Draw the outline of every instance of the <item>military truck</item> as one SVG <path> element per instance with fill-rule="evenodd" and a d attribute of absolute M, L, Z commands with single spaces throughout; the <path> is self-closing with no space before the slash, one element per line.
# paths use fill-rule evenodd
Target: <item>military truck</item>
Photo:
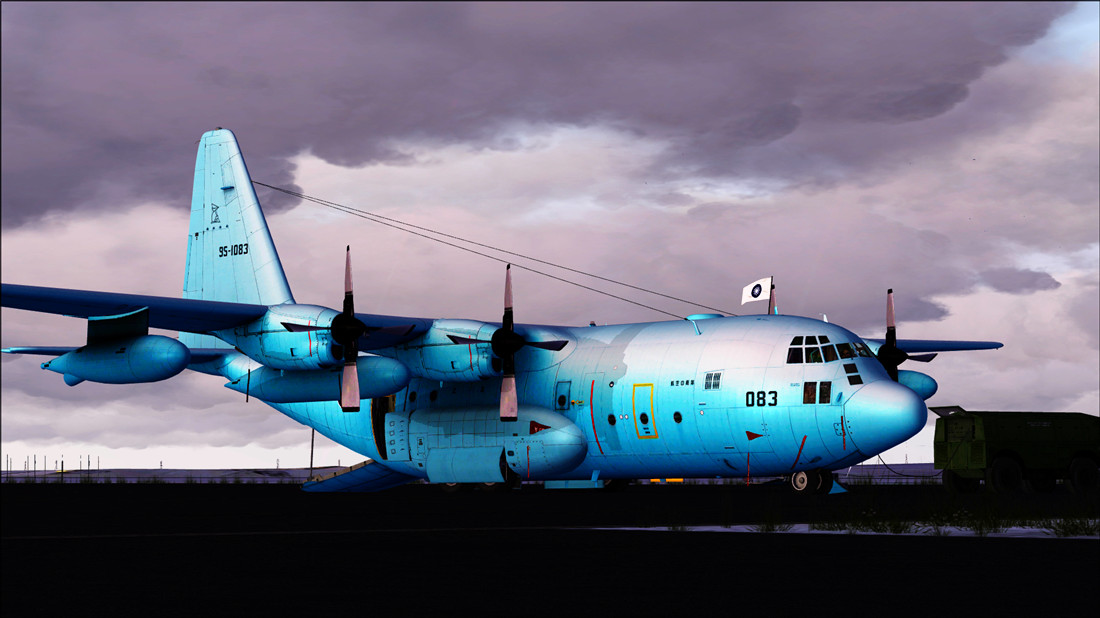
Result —
<path fill-rule="evenodd" d="M 983 482 L 987 490 L 999 493 L 1013 493 L 1025 489 L 1037 492 L 1049 492 L 1055 489 L 1059 480 L 1064 480 L 1075 493 L 1095 492 L 1100 481 L 1100 417 L 1079 413 L 980 411 L 969 412 L 957 406 L 929 408 L 937 415 L 934 443 L 934 468 L 942 471 L 943 485 L 951 492 L 970 493 L 980 491 Z"/>

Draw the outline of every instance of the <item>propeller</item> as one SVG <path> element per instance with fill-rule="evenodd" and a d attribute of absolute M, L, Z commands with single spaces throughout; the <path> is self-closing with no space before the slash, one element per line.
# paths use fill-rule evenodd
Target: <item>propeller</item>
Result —
<path fill-rule="evenodd" d="M 912 360 L 920 362 L 928 362 L 936 357 L 936 353 L 914 355 L 910 355 L 897 347 L 896 325 L 893 295 L 893 290 L 889 289 L 887 295 L 887 314 L 886 318 L 887 324 L 885 343 L 878 348 L 877 357 L 893 381 L 898 382 L 898 366 L 907 360 Z"/>
<path fill-rule="evenodd" d="M 344 362 L 339 401 L 344 412 L 355 412 L 360 410 L 360 395 L 357 366 L 358 348 L 358 339 L 370 330 L 362 321 L 355 317 L 350 251 L 350 244 L 347 248 L 345 271 L 345 291 L 342 312 L 334 317 L 330 326 L 320 326 L 283 323 L 284 328 L 292 332 L 329 330 L 334 342 L 342 348 Z M 412 326 L 396 328 L 411 330 Z"/>
<path fill-rule="evenodd" d="M 344 366 L 341 383 L 340 404 L 343 411 L 347 412 L 360 411 L 360 402 L 357 363 L 359 337 L 365 334 L 367 330 L 366 325 L 355 317 L 350 250 L 349 244 L 346 254 L 345 277 L 345 290 L 342 313 L 334 317 L 331 326 L 333 340 L 343 347 Z"/>
<path fill-rule="evenodd" d="M 500 402 L 500 420 L 506 422 L 518 421 L 518 402 L 515 379 L 515 354 L 521 349 L 526 346 L 553 351 L 561 351 L 569 342 L 565 340 L 541 341 L 529 341 L 515 332 L 513 311 L 510 263 L 506 268 L 504 303 L 505 307 L 501 327 L 495 331 L 488 342 L 481 340 L 449 335 L 453 343 L 462 344 L 489 343 L 493 352 L 502 362 L 502 378 Z"/>

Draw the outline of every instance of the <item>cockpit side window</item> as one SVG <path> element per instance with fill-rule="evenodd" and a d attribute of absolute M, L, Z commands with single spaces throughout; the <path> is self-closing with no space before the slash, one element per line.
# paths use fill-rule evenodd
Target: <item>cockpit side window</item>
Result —
<path fill-rule="evenodd" d="M 837 353 L 835 349 L 832 345 L 826 345 L 822 347 L 823 358 L 825 362 L 830 362 L 834 361 L 838 359 Z"/>
<path fill-rule="evenodd" d="M 787 364 L 801 364 L 803 361 L 803 351 L 801 347 L 793 347 L 788 350 Z"/>
<path fill-rule="evenodd" d="M 857 351 L 859 356 L 864 357 L 873 357 L 873 355 L 864 343 L 860 342 L 854 342 L 853 345 Z"/>
<path fill-rule="evenodd" d="M 839 354 L 840 358 L 847 359 L 854 358 L 856 355 L 855 351 L 852 348 L 851 344 L 845 343 L 837 343 L 836 347 Z"/>

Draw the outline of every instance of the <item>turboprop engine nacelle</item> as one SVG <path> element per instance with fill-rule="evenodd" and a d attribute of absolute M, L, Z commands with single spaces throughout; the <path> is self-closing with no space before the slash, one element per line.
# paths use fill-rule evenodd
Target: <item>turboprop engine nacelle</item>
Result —
<path fill-rule="evenodd" d="M 457 382 L 472 382 L 501 376 L 499 360 L 494 367 L 494 358 L 489 341 L 499 326 L 471 320 L 449 319 L 435 320 L 431 329 L 416 341 L 396 347 L 390 354 L 409 367 L 413 374 L 427 379 Z M 455 335 L 471 339 L 482 339 L 487 343 L 455 344 L 447 335 Z"/>
<path fill-rule="evenodd" d="M 342 367 L 305 371 L 283 371 L 262 366 L 225 385 L 226 387 L 271 403 L 291 403 L 333 400 L 334 394 L 340 392 Z M 357 359 L 356 367 L 359 373 L 359 396 L 361 400 L 390 395 L 407 386 L 411 376 L 407 368 L 400 362 L 392 359 L 374 356 L 365 356 Z"/>
<path fill-rule="evenodd" d="M 260 363 L 273 369 L 306 370 L 329 368 L 343 364 L 343 349 L 333 341 L 332 333 L 329 328 L 339 312 L 321 306 L 296 304 L 271 306 L 264 316 L 246 325 L 227 331 L 216 333 L 222 340 L 232 344 L 247 356 Z M 288 324 L 312 329 L 291 331 Z"/>
<path fill-rule="evenodd" d="M 922 399 L 927 400 L 937 392 L 938 388 L 938 383 L 931 377 L 923 373 L 909 370 L 899 370 L 897 382 L 909 388 L 919 395 Z"/>
<path fill-rule="evenodd" d="M 119 384 L 155 382 L 175 376 L 186 368 L 191 359 L 190 350 L 176 339 L 158 335 L 146 335 L 86 345 L 42 364 L 42 368 L 64 375 L 65 383 L 72 386 L 86 380 L 100 383 Z"/>

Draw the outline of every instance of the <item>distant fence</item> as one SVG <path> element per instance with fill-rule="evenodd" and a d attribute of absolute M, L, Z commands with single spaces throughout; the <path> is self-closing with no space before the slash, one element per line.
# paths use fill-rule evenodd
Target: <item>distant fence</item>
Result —
<path fill-rule="evenodd" d="M 263 469 L 186 470 L 168 469 L 125 469 L 61 471 L 3 471 L 1 483 L 166 484 L 302 484 L 313 476 L 323 476 L 346 470 L 346 467 L 330 466 L 317 468 Z M 846 485 L 920 485 L 941 483 L 941 471 L 934 469 L 932 464 L 867 464 L 838 470 L 834 472 L 839 482 Z M 659 478 L 637 479 L 641 484 L 723 484 L 738 485 L 747 483 L 744 477 L 732 478 Z M 755 484 L 782 481 L 784 477 L 753 477 L 748 481 Z"/>

